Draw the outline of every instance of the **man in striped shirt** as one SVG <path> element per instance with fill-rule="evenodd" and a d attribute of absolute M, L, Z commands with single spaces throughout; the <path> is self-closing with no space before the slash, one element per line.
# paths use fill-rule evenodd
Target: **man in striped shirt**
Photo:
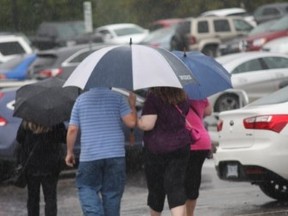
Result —
<path fill-rule="evenodd" d="M 122 95 L 107 88 L 93 88 L 79 96 L 76 101 L 73 108 L 67 134 L 67 153 L 65 161 L 67 165 L 72 167 L 75 163 L 75 157 L 73 151 L 78 133 L 81 132 L 80 139 L 81 147 L 80 160 L 76 180 L 82 210 L 84 215 L 95 216 L 120 216 L 120 206 L 122 195 L 124 190 L 126 174 L 125 167 L 125 140 L 123 130 L 123 123 L 128 127 L 132 128 L 136 126 L 137 116 L 135 107 L 136 97 L 133 93 L 129 94 L 128 100 Z"/>

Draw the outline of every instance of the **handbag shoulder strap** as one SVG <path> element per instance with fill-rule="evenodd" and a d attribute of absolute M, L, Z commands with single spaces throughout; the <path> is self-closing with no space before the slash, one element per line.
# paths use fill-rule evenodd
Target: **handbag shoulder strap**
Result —
<path fill-rule="evenodd" d="M 186 116 L 185 116 L 180 108 L 176 105 L 175 106 L 176 108 L 183 117 L 185 118 L 186 124 L 187 125 L 191 128 L 192 128 L 192 127 L 191 123 L 187 120 Z M 189 112 L 188 110 L 188 112 L 187 115 Z M 189 107 L 189 109 L 190 109 L 190 108 Z"/>
<path fill-rule="evenodd" d="M 28 163 L 32 156 L 35 150 L 38 145 L 38 143 L 36 143 L 33 147 L 31 151 L 30 151 L 28 156 L 27 159 L 26 159 L 24 164 L 23 165 L 23 169 L 25 169 L 28 164 Z"/>

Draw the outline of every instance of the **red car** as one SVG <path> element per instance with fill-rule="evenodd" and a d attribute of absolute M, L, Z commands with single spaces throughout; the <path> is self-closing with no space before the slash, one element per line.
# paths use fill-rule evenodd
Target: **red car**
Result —
<path fill-rule="evenodd" d="M 264 44 L 271 40 L 282 37 L 288 36 L 288 16 L 285 16 L 277 21 L 269 28 L 268 28 L 266 32 L 258 34 L 248 37 L 245 39 L 245 43 L 246 51 L 257 51 L 261 49 Z"/>

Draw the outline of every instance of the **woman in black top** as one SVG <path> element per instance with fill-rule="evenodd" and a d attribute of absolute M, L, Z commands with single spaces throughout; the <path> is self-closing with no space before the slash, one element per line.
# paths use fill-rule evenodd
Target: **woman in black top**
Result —
<path fill-rule="evenodd" d="M 40 187 L 42 187 L 45 203 L 45 216 L 57 216 L 57 184 L 64 158 L 62 144 L 66 142 L 66 129 L 63 123 L 50 127 L 45 127 L 23 120 L 17 132 L 17 140 L 19 144 L 16 152 L 17 154 L 17 164 L 24 163 L 25 162 L 33 148 L 33 152 L 31 157 L 29 160 L 25 171 L 27 178 L 28 197 L 27 204 L 28 216 L 39 216 L 40 210 L 39 211 L 40 195 Z"/>

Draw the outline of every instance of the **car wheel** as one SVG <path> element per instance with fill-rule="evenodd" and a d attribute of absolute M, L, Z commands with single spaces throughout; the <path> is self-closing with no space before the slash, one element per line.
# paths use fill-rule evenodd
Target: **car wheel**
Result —
<path fill-rule="evenodd" d="M 208 56 L 215 57 L 219 56 L 219 52 L 217 46 L 215 45 L 208 45 L 210 46 L 206 46 L 202 49 L 202 53 L 203 53 Z"/>
<path fill-rule="evenodd" d="M 264 184 L 259 185 L 260 188 L 263 193 L 272 198 L 277 200 L 286 201 L 288 200 L 288 182 L 282 181 L 271 180 L 271 181 L 263 183 Z"/>
<path fill-rule="evenodd" d="M 225 95 L 221 95 L 216 101 L 214 107 L 214 112 L 220 112 L 228 110 L 231 110 L 240 108 L 240 106 L 239 97 L 237 95 L 233 94 L 223 94 Z"/>

